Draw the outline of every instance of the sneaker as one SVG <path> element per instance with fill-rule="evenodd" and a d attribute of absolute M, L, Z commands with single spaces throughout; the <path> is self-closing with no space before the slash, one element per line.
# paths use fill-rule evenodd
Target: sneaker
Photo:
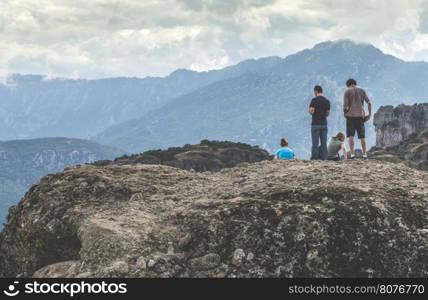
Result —
<path fill-rule="evenodd" d="M 365 155 L 363 155 L 363 159 L 366 160 L 368 160 L 368 158 L 367 154 Z"/>
<path fill-rule="evenodd" d="M 349 159 L 355 159 L 355 155 L 351 154 Z"/>

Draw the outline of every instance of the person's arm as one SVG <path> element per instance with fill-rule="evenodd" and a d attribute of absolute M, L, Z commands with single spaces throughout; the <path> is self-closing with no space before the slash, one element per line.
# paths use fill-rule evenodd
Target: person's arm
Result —
<path fill-rule="evenodd" d="M 314 100 L 313 98 L 310 104 L 309 109 L 308 111 L 310 115 L 313 115 L 315 112 L 315 107 Z"/>
<path fill-rule="evenodd" d="M 341 146 L 341 149 L 343 153 L 344 159 L 345 160 L 347 160 L 347 150 L 345 142 L 343 142 Z"/>
<path fill-rule="evenodd" d="M 346 91 L 344 95 L 344 100 L 343 109 L 345 116 L 348 113 L 349 109 L 349 99 L 348 94 Z"/>
<path fill-rule="evenodd" d="M 365 120 L 366 122 L 370 120 L 372 115 L 372 105 L 370 100 L 368 100 L 367 105 L 368 105 L 369 115 L 365 117 Z"/>
<path fill-rule="evenodd" d="M 361 90 L 363 91 L 364 101 L 365 102 L 366 102 L 369 109 L 369 114 L 368 116 L 364 116 L 364 122 L 365 122 L 369 121 L 372 116 L 372 101 L 371 103 L 369 96 L 368 98 L 367 94 L 365 90 Z"/>

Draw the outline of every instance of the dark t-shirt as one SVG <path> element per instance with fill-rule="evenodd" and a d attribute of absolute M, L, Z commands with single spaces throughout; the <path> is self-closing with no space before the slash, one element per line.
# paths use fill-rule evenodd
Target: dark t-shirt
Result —
<path fill-rule="evenodd" d="M 311 107 L 315 108 L 315 112 L 312 116 L 312 125 L 327 125 L 327 114 L 329 110 L 330 112 L 330 101 L 324 97 L 322 96 L 318 96 L 314 98 L 313 98 L 311 102 L 310 107 Z"/>

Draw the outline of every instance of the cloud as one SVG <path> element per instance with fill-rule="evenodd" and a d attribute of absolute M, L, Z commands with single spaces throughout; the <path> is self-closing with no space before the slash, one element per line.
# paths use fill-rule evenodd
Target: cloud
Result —
<path fill-rule="evenodd" d="M 428 0 L 403 1 L 399 0 L 322 0 L 129 0 L 5 0 L 0 2 L 0 75 L 15 73 L 46 74 L 50 76 L 95 78 L 118 76 L 163 76 L 178 68 L 187 68 L 202 70 L 221 68 L 245 59 L 277 55 L 282 57 L 326 40 L 347 39 L 371 43 L 386 52 L 407 60 L 428 60 Z"/>

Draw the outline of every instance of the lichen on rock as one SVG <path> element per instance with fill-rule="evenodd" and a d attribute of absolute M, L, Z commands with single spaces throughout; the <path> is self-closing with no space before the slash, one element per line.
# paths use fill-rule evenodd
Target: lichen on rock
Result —
<path fill-rule="evenodd" d="M 375 161 L 313 162 L 297 161 L 267 161 L 240 165 L 214 173 L 206 172 L 198 173 L 161 165 L 128 164 L 84 165 L 68 168 L 61 173 L 47 176 L 31 188 L 25 197 L 11 213 L 4 230 L 0 235 L 0 276 L 96 277 L 428 277 L 428 174 L 399 164 Z"/>

